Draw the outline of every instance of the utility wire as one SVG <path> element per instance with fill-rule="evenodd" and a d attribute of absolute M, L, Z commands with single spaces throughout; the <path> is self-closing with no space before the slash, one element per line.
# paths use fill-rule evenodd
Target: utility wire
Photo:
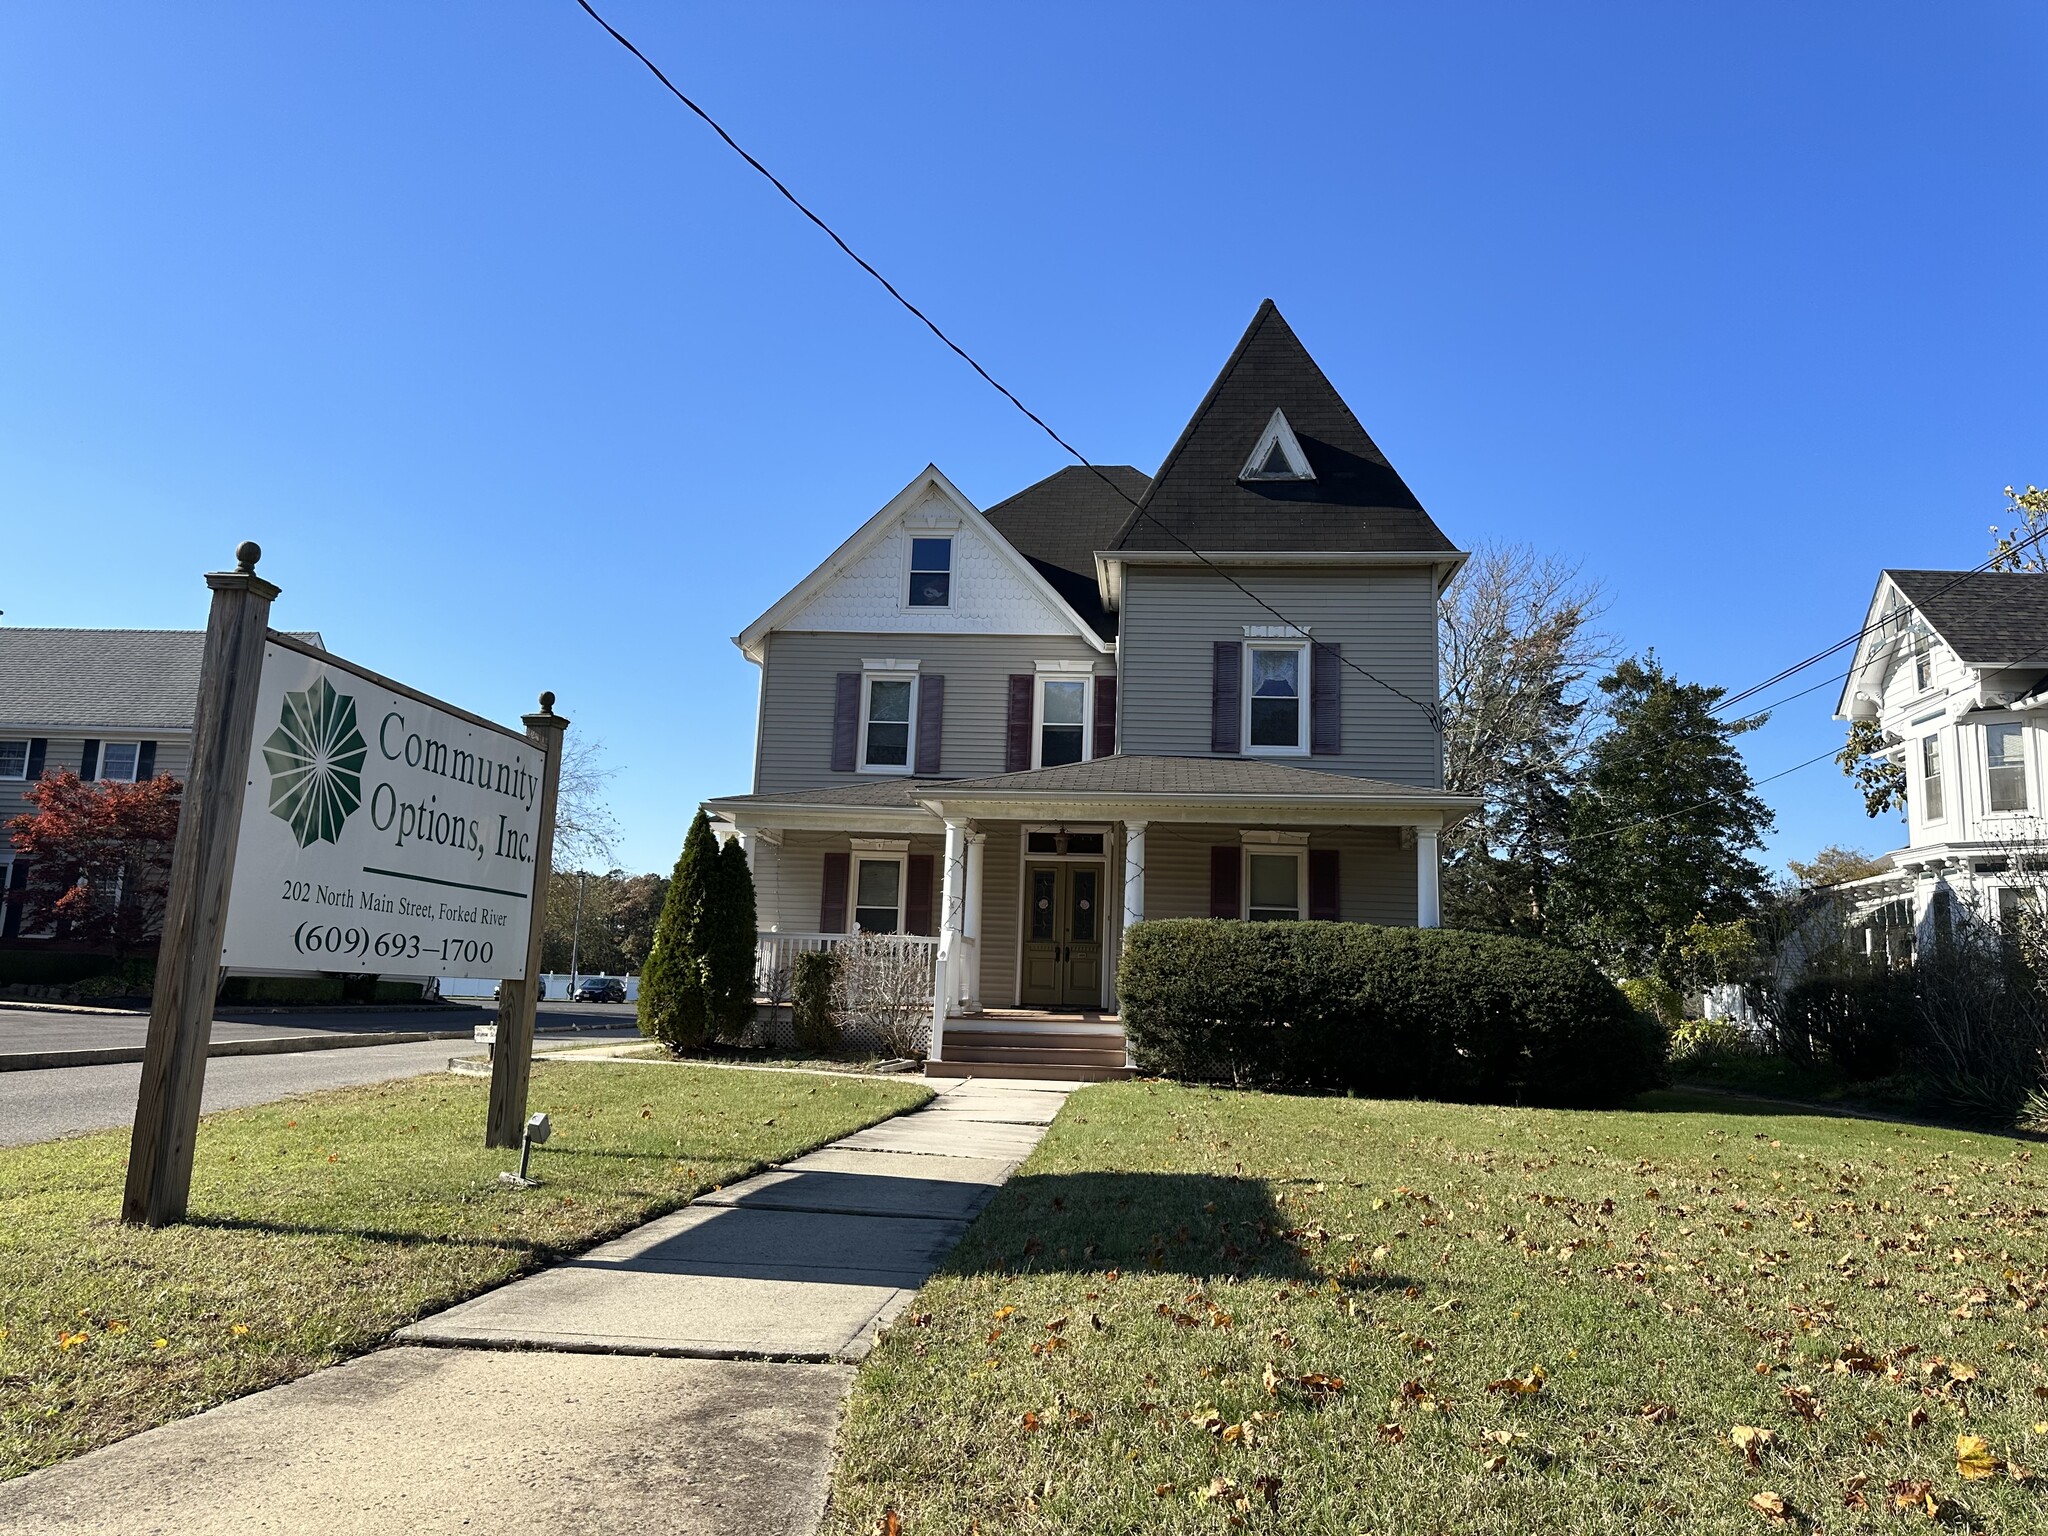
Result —
<path fill-rule="evenodd" d="M 828 237 L 840 251 L 868 274 L 901 306 L 1067 454 L 1186 551 L 1278 621 L 1304 635 L 1309 632 L 1208 557 L 1126 491 L 1026 405 L 897 288 L 761 162 L 741 146 L 723 126 L 670 79 L 642 50 L 610 23 L 586 0 L 575 0 L 581 9 L 652 74 L 665 89 L 714 131 L 729 148 L 772 185 L 786 201 Z M 1442 730 L 1441 704 L 1418 699 L 1340 652 L 1335 657 L 1343 665 L 1420 710 L 1435 730 Z"/>

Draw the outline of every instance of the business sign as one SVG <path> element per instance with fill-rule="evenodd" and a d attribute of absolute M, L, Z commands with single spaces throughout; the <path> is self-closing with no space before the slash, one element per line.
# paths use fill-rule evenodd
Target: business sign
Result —
<path fill-rule="evenodd" d="M 522 979 L 530 928 L 543 755 L 524 737 L 273 632 L 267 640 L 258 691 L 257 718 L 221 955 L 223 965 L 243 970 Z"/>

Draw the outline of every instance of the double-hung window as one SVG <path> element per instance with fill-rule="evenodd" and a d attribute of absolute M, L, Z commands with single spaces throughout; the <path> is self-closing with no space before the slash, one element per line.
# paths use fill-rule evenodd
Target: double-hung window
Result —
<path fill-rule="evenodd" d="M 856 860 L 854 897 L 855 929 L 868 933 L 896 933 L 902 931 L 905 862 L 901 857 L 860 857 Z"/>
<path fill-rule="evenodd" d="M 1303 917 L 1304 854 L 1298 850 L 1247 850 L 1246 857 L 1247 916 L 1254 921 L 1295 921 Z"/>
<path fill-rule="evenodd" d="M 1042 677 L 1040 681 L 1040 693 L 1037 767 L 1050 767 L 1081 762 L 1086 757 L 1090 682 L 1087 678 Z"/>
<path fill-rule="evenodd" d="M 1945 816 L 1945 798 L 1941 744 L 1939 735 L 1930 735 L 1922 739 L 1921 765 L 1923 820 L 1929 822 L 1941 821 Z"/>
<path fill-rule="evenodd" d="M 29 746 L 28 740 L 0 740 L 0 780 L 26 780 Z"/>
<path fill-rule="evenodd" d="M 914 676 L 869 676 L 864 678 L 861 771 L 909 773 L 912 761 L 912 727 L 916 681 Z"/>
<path fill-rule="evenodd" d="M 2026 811 L 2030 802 L 2027 790 L 2023 728 L 2019 723 L 2000 723 L 1985 726 L 1985 738 L 1988 779 L 1988 809 L 1994 812 Z"/>
<path fill-rule="evenodd" d="M 910 544 L 908 606 L 944 608 L 950 606 L 951 559 L 953 540 L 949 537 L 911 537 Z"/>
<path fill-rule="evenodd" d="M 1914 677 L 1916 690 L 1923 694 L 1929 692 L 1933 685 L 1933 643 L 1931 637 L 1923 634 L 1915 639 L 1913 654 Z"/>
<path fill-rule="evenodd" d="M 137 777 L 140 743 L 131 742 L 106 742 L 102 744 L 98 778 L 102 781 L 134 782 Z"/>
<path fill-rule="evenodd" d="M 1253 643 L 1246 645 L 1246 669 L 1244 738 L 1247 750 L 1254 753 L 1305 753 L 1307 749 L 1308 647 L 1305 641 L 1275 644 Z"/>

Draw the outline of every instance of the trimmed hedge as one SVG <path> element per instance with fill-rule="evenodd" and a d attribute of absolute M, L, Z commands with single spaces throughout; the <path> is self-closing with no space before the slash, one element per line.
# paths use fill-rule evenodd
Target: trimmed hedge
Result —
<path fill-rule="evenodd" d="M 1545 944 L 1490 934 L 1321 922 L 1261 923 L 1192 919 L 1145 922 L 1127 935 L 1119 977 L 1121 1019 L 1140 1069 L 1171 1078 L 1349 1091 L 1369 1096 L 1593 1107 L 1616 1105 L 1662 1080 L 1665 1035 L 1584 957 Z"/>
<path fill-rule="evenodd" d="M 794 1042 L 799 1049 L 827 1053 L 836 1050 L 841 1045 L 841 1033 L 833 1017 L 833 995 L 837 977 L 837 955 L 827 950 L 797 953 L 792 964 L 792 1019 Z"/>

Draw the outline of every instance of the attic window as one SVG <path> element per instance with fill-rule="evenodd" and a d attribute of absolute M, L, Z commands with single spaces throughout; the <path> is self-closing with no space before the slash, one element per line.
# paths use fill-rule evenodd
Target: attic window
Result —
<path fill-rule="evenodd" d="M 952 541 L 951 537 L 913 537 L 910 542 L 908 605 L 914 607 L 950 607 L 950 586 Z"/>
<path fill-rule="evenodd" d="M 1248 482 L 1307 481 L 1315 478 L 1300 444 L 1280 409 L 1275 409 L 1239 476 L 1239 480 Z"/>

